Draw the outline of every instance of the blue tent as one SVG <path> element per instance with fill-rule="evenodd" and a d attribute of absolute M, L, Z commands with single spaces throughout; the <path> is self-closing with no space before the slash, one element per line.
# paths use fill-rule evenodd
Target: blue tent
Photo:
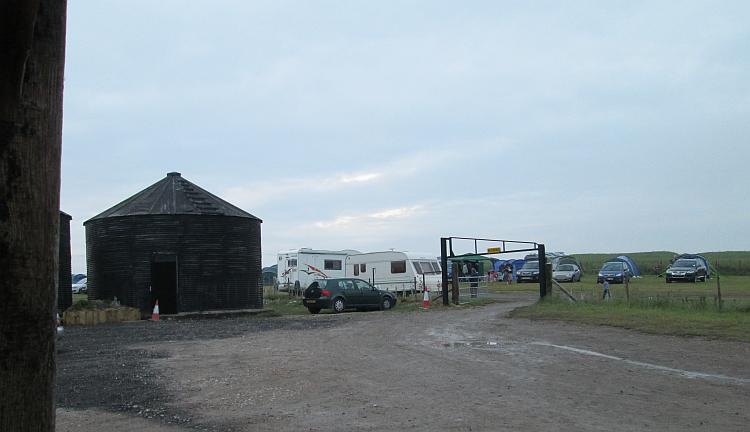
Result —
<path fill-rule="evenodd" d="M 500 261 L 496 262 L 494 267 L 494 271 L 501 272 L 503 268 L 507 265 L 511 265 L 512 271 L 512 279 L 516 281 L 516 274 L 518 270 L 522 267 L 526 260 L 520 259 L 510 259 L 508 260 Z"/>
<path fill-rule="evenodd" d="M 613 262 L 618 261 L 626 263 L 633 273 L 634 277 L 640 277 L 641 273 L 637 265 L 633 259 L 628 256 L 622 255 L 615 258 L 608 260 L 608 262 Z"/>

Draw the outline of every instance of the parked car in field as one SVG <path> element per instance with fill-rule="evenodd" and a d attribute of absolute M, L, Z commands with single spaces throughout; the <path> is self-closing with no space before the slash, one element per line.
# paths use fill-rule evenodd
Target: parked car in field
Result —
<path fill-rule="evenodd" d="M 83 293 L 87 293 L 87 278 L 84 277 L 77 282 L 73 284 L 72 285 L 72 293 L 76 294 Z"/>
<path fill-rule="evenodd" d="M 684 281 L 695 282 L 699 280 L 705 282 L 707 277 L 707 269 L 700 259 L 683 259 L 685 258 L 676 260 L 666 271 L 665 278 L 667 283 L 671 283 L 674 281 Z"/>
<path fill-rule="evenodd" d="M 606 281 L 612 283 L 624 283 L 625 279 L 630 279 L 633 275 L 632 271 L 626 263 L 619 261 L 613 261 L 604 263 L 598 274 L 597 283 L 603 283 Z"/>
<path fill-rule="evenodd" d="M 521 268 L 517 271 L 516 276 L 518 283 L 527 282 L 539 282 L 539 261 L 535 260 L 526 261 Z"/>
<path fill-rule="evenodd" d="M 336 314 L 350 308 L 355 308 L 359 310 L 370 309 L 388 310 L 396 306 L 396 297 L 394 293 L 381 290 L 363 280 L 355 278 L 339 278 L 335 279 L 318 279 L 312 282 L 304 292 L 303 304 L 311 314 L 317 314 L 323 309 L 330 309 Z"/>
<path fill-rule="evenodd" d="M 560 282 L 577 282 L 581 280 L 582 273 L 579 267 L 573 264 L 560 264 L 553 272 L 553 279 Z"/>

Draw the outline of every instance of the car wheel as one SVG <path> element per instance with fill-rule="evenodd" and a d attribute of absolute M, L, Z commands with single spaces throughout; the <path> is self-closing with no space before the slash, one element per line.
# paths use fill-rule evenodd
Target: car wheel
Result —
<path fill-rule="evenodd" d="M 334 313 L 339 313 L 344 311 L 345 309 L 345 303 L 343 298 L 339 297 L 333 301 L 333 305 L 332 308 Z"/>
<path fill-rule="evenodd" d="M 385 296 L 382 301 L 381 304 L 381 310 L 388 310 L 392 308 L 393 306 L 393 300 L 389 296 Z"/>
<path fill-rule="evenodd" d="M 319 313 L 321 309 L 319 308 L 308 308 L 310 314 L 317 314 Z"/>

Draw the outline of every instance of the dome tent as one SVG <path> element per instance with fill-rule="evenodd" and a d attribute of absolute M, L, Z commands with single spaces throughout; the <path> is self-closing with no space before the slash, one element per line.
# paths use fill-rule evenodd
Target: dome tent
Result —
<path fill-rule="evenodd" d="M 626 263 L 631 270 L 633 274 L 633 276 L 637 277 L 641 277 L 641 273 L 639 268 L 633 259 L 626 255 L 623 255 L 607 260 L 607 262 L 621 262 Z"/>

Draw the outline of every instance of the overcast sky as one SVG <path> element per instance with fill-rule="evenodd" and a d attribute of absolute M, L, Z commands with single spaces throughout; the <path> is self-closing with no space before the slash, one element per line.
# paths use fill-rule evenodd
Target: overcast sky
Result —
<path fill-rule="evenodd" d="M 68 14 L 61 208 L 73 216 L 71 229 L 74 272 L 85 272 L 84 221 L 174 172 L 262 219 L 263 265 L 273 264 L 278 250 L 301 247 L 370 250 L 393 249 L 439 254 L 439 237 L 449 235 L 519 239 L 545 243 L 548 250 L 573 253 L 663 250 L 686 252 L 750 249 L 750 2 L 566 1 L 207 1 L 135 1 L 71 0 Z"/>

